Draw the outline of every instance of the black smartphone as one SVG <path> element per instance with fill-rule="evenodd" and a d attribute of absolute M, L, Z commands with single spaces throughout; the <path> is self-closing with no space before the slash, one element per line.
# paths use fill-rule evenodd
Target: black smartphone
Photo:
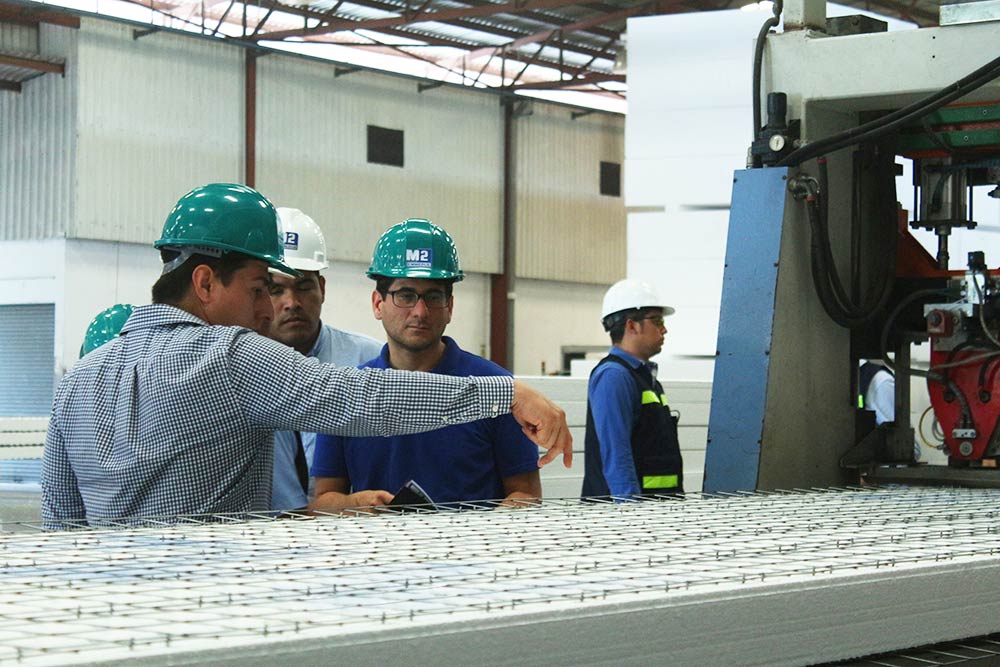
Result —
<path fill-rule="evenodd" d="M 422 509 L 434 509 L 434 502 L 415 480 L 409 480 L 398 490 L 393 499 L 386 507 L 401 508 L 413 505 L 419 505 L 426 506 Z"/>

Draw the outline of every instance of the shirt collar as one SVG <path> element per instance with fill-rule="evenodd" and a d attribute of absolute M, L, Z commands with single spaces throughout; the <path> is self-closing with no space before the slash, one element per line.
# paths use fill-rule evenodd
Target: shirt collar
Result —
<path fill-rule="evenodd" d="M 654 378 L 657 374 L 658 367 L 656 363 L 649 361 L 645 362 L 633 355 L 623 350 L 617 346 L 613 346 L 610 351 L 610 354 L 614 355 L 626 361 L 632 368 L 637 369 L 644 366 L 648 368 L 653 376 Z"/>
<path fill-rule="evenodd" d="M 458 361 L 460 349 L 457 345 L 454 340 L 447 336 L 443 336 L 442 339 L 445 344 L 445 350 L 441 359 L 437 365 L 429 372 L 451 375 L 455 369 Z"/>
<path fill-rule="evenodd" d="M 387 343 L 382 346 L 379 356 L 364 365 L 366 367 L 385 369 L 391 368 L 389 361 L 389 348 Z"/>
<path fill-rule="evenodd" d="M 441 359 L 438 364 L 427 372 L 447 375 L 452 374 L 457 365 L 459 357 L 460 349 L 455 341 L 447 336 L 443 336 L 442 340 L 445 344 L 445 350 Z M 373 364 L 365 364 L 370 367 L 386 369 L 391 367 L 389 360 L 389 349 L 388 344 L 384 344 L 380 354 Z"/>
<path fill-rule="evenodd" d="M 314 344 L 306 356 L 311 357 L 318 357 L 321 349 L 325 346 L 330 335 L 327 329 L 320 320 L 319 327 L 319 333 Z"/>
<path fill-rule="evenodd" d="M 206 322 L 189 312 L 168 304 L 152 304 L 135 308 L 123 327 L 121 333 L 172 324 L 189 324 L 207 326 Z"/>

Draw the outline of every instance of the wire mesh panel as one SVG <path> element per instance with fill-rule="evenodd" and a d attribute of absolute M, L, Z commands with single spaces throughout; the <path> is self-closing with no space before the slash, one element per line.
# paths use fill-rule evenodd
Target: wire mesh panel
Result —
<path fill-rule="evenodd" d="M 577 644 L 562 662 L 603 662 L 607 656 L 584 652 L 653 623 L 648 632 L 618 647 L 636 659 L 668 652 L 680 664 L 792 664 L 837 659 L 1000 630 L 1000 609 L 990 609 L 998 563 L 998 490 L 944 489 L 848 489 L 614 503 L 555 500 L 517 510 L 453 507 L 441 512 L 288 518 L 215 516 L 146 521 L 140 526 L 42 532 L 24 524 L 0 538 L 0 664 L 43 665 L 144 659 L 152 665 L 178 659 L 219 663 L 215 650 L 236 647 L 248 654 L 266 650 L 269 657 L 311 646 L 317 663 L 345 657 L 360 643 L 422 638 L 423 646 L 449 641 L 472 627 L 478 634 L 463 645 L 488 653 L 490 631 L 557 620 Z M 948 595 L 975 594 L 979 586 L 986 598 L 960 597 L 962 605 L 987 605 L 955 627 L 927 614 L 948 610 Z M 542 641 L 505 647 L 504 660 L 523 652 L 521 664 L 560 664 L 559 657 L 538 655 Z M 908 613 L 934 624 L 908 636 Z M 480 655 L 454 656 L 453 664 L 491 663 Z M 888 618 L 864 637 L 856 622 Z M 605 634 L 583 631 L 599 622 Z M 643 623 L 624 622 L 635 611 Z M 797 641 L 771 641 L 786 635 Z"/>

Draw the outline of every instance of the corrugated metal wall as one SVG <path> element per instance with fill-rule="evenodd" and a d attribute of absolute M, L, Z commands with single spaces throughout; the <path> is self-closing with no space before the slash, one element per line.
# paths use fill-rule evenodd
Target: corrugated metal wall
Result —
<path fill-rule="evenodd" d="M 77 99 L 77 79 L 75 69 L 75 31 L 65 28 L 44 25 L 35 39 L 37 49 L 42 55 L 67 58 L 67 73 L 65 77 L 54 74 L 46 74 L 25 82 L 20 93 L 0 90 L 0 240 L 12 240 L 50 238 L 64 235 L 73 214 L 73 166 L 76 147 L 74 128 Z M 3 31 L 5 43 L 30 46 L 32 35 L 11 29 Z"/>
<path fill-rule="evenodd" d="M 4 95 L 3 154 L 14 162 L 0 177 L 5 185 L 3 238 L 42 237 L 64 233 L 73 238 L 148 243 L 157 237 L 165 215 L 179 196 L 199 183 L 243 180 L 243 108 L 244 50 L 231 45 L 159 31 L 133 40 L 132 26 L 84 18 L 75 34 L 76 51 L 68 66 L 71 78 L 41 77 L 42 88 L 52 88 L 49 115 L 11 111 L 18 102 Z M 257 186 L 278 204 L 299 207 L 314 217 L 329 234 L 332 258 L 366 263 L 377 235 L 405 216 L 425 216 L 439 223 L 455 236 L 468 271 L 495 273 L 501 268 L 502 112 L 497 96 L 447 87 L 418 92 L 416 81 L 361 71 L 336 78 L 334 66 L 273 54 L 258 61 Z M 572 121 L 570 109 L 534 102 L 533 113 L 515 121 L 517 273 L 524 278 L 608 284 L 625 273 L 625 216 L 621 199 L 598 194 L 600 160 L 622 162 L 623 119 L 599 113 Z M 372 124 L 405 132 L 405 167 L 367 164 L 366 126 Z M 64 206 L 57 215 L 25 216 L 31 193 L 41 191 L 47 200 L 62 201 L 75 176 L 75 216 Z M 76 116 L 76 144 L 49 149 L 49 134 L 70 141 Z M 38 166 L 23 157 L 29 146 L 35 159 L 61 160 L 59 167 Z M 62 189 L 38 179 L 43 168 Z"/>
<path fill-rule="evenodd" d="M 44 416 L 50 413 L 54 386 L 53 361 L 55 308 L 53 304 L 0 305 L 0 416 Z"/>
<path fill-rule="evenodd" d="M 446 228 L 457 241 L 464 269 L 480 272 L 499 272 L 501 261 L 501 113 L 497 97 L 442 87 L 419 93 L 416 81 L 364 72 L 335 77 L 333 65 L 271 55 L 258 62 L 258 103 L 257 186 L 278 205 L 300 208 L 316 219 L 327 235 L 332 258 L 368 263 L 377 237 L 391 225 L 407 217 L 426 217 Z M 404 167 L 368 164 L 366 126 L 370 124 L 404 131 Z"/>
<path fill-rule="evenodd" d="M 39 54 L 39 28 L 34 25 L 23 25 L 0 22 L 0 50 L 10 53 Z"/>
<path fill-rule="evenodd" d="M 131 26 L 83 18 L 79 32 L 80 92 L 78 131 L 77 194 L 78 214 L 68 233 L 74 237 L 147 243 L 157 238 L 169 209 L 182 194 L 200 184 L 217 181 L 241 182 L 243 175 L 243 50 L 229 45 L 162 32 L 134 39 Z"/>
<path fill-rule="evenodd" d="M 624 120 L 616 116 L 593 114 L 573 120 L 570 109 L 532 102 L 530 115 L 520 115 L 515 121 L 516 202 L 515 206 L 517 271 L 519 277 L 576 282 L 612 283 L 626 275 L 626 215 L 623 199 L 599 194 L 600 161 L 622 163 L 624 156 L 623 142 Z"/>

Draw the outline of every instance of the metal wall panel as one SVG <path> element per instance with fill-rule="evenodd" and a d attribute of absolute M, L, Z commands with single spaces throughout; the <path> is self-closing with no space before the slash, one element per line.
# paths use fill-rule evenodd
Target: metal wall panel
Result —
<path fill-rule="evenodd" d="M 39 54 L 39 27 L 35 25 L 23 25 L 11 23 L 0 22 L 0 50 L 10 53 Z"/>
<path fill-rule="evenodd" d="M 0 415 L 22 417 L 47 415 L 51 408 L 54 384 L 54 364 L 53 360 L 55 308 L 53 304 L 0 305 Z"/>
<path fill-rule="evenodd" d="M 593 283 L 611 283 L 625 276 L 626 268 L 626 214 L 622 197 L 601 196 L 599 189 L 600 161 L 624 162 L 624 119 L 606 114 L 593 114 L 573 120 L 570 109 L 532 102 L 529 115 L 520 115 L 514 120 L 515 134 L 516 202 L 514 211 L 516 228 L 516 269 L 518 277 Z"/>
<path fill-rule="evenodd" d="M 151 243 L 159 234 L 164 218 L 178 198 L 193 187 L 209 182 L 241 182 L 243 178 L 243 49 L 220 43 L 160 32 L 133 39 L 133 29 L 125 24 L 82 19 L 79 40 L 80 95 L 78 130 L 78 214 L 67 233 L 74 237 L 144 243 Z"/>
<path fill-rule="evenodd" d="M 0 240 L 40 239 L 62 236 L 73 213 L 73 168 L 75 152 L 74 123 L 77 100 L 77 79 L 73 64 L 76 37 L 73 30 L 54 26 L 41 26 L 41 54 L 64 57 L 68 59 L 66 75 L 46 74 L 23 83 L 21 92 L 0 91 Z"/>
<path fill-rule="evenodd" d="M 278 205 L 300 208 L 314 218 L 325 231 L 332 258 L 368 263 L 376 239 L 386 228 L 407 217 L 427 217 L 448 230 L 456 240 L 464 269 L 479 272 L 499 272 L 501 263 L 501 200 L 502 114 L 497 96 L 442 87 L 419 93 L 416 81 L 363 72 L 337 77 L 333 65 L 273 55 L 258 61 L 257 186 Z M 367 163 L 366 126 L 370 124 L 404 131 L 404 164 L 403 168 Z"/>

